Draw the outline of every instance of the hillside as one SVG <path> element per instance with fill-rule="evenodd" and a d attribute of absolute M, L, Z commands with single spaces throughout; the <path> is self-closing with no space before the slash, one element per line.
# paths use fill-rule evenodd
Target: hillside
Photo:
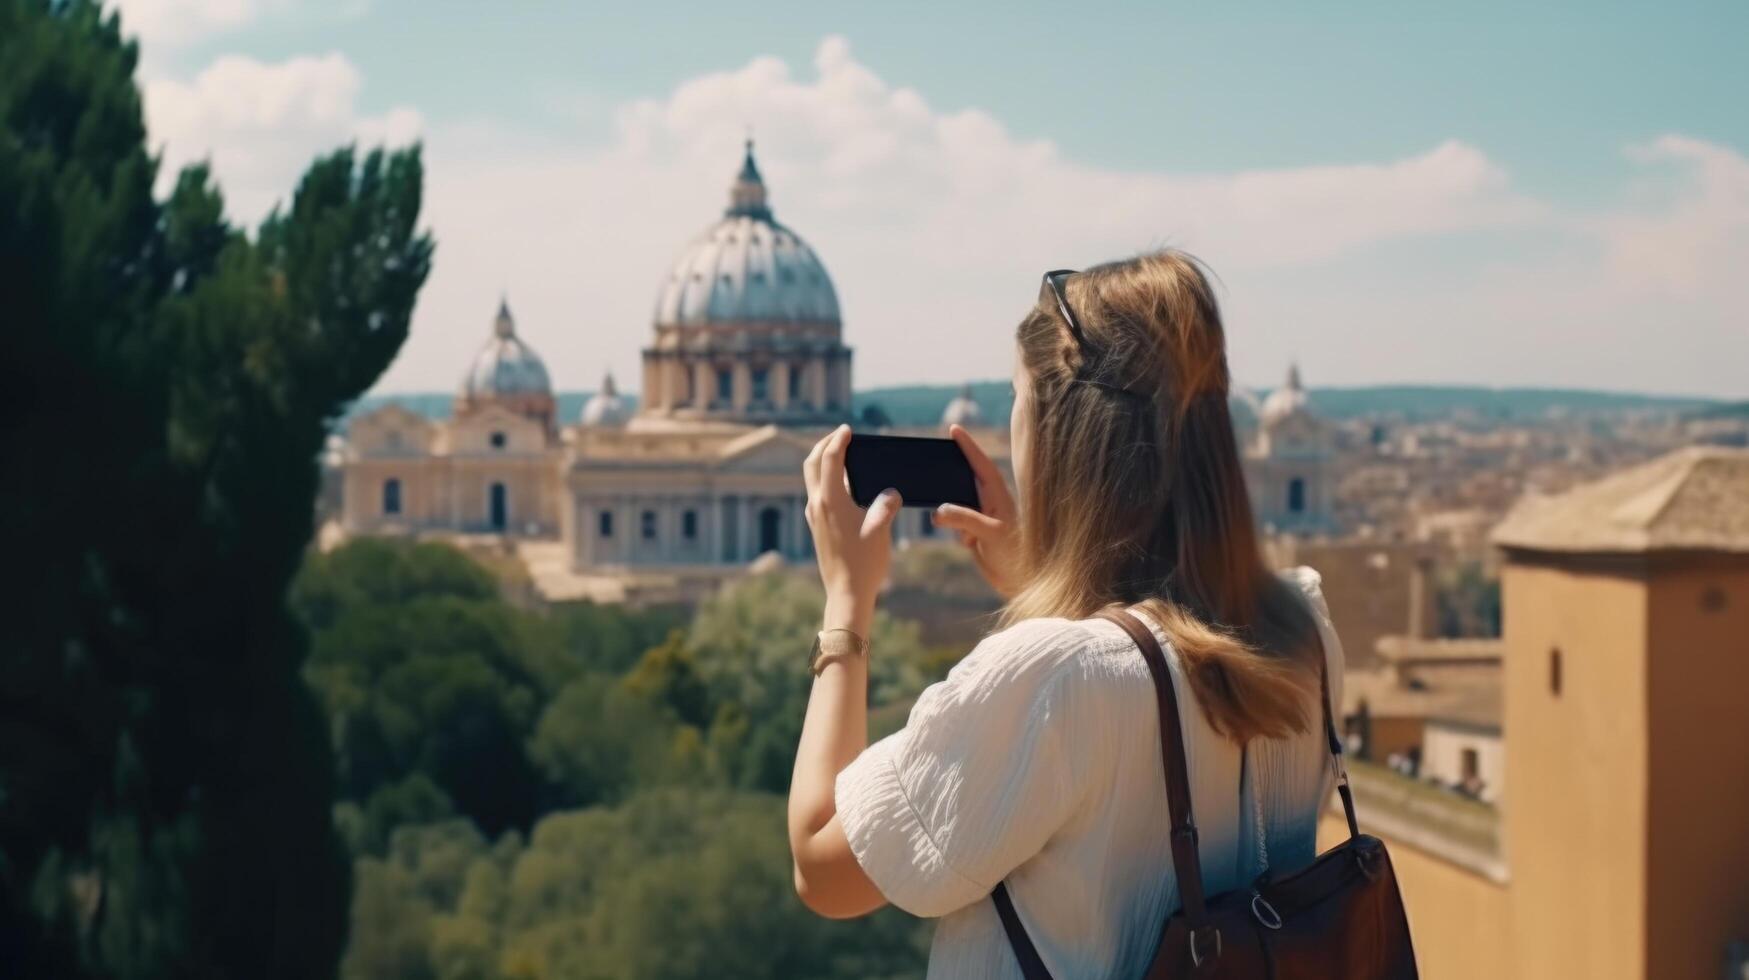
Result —
<path fill-rule="evenodd" d="M 1723 403 L 1701 398 L 1553 388 L 1415 385 L 1309 388 L 1309 399 L 1314 410 L 1330 418 L 1384 417 L 1416 421 L 1459 415 L 1522 421 L 1553 415 L 1654 411 L 1680 413 L 1725 414 L 1749 410 L 1749 405 Z M 854 394 L 854 408 L 859 415 L 866 406 L 877 405 L 898 425 L 934 425 L 946 404 L 958 391 L 958 385 L 913 385 L 876 388 Z M 393 402 L 435 419 L 448 416 L 453 396 L 443 392 L 366 396 L 354 405 L 348 415 Z M 1012 402 L 1008 380 L 972 383 L 973 398 L 982 406 L 987 422 L 1005 421 Z M 590 391 L 559 393 L 558 416 L 566 422 L 576 419 Z M 1252 411 L 1242 399 L 1234 399 L 1235 419 L 1249 422 Z M 621 394 L 622 399 L 635 408 L 636 396 Z M 1268 395 L 1267 388 L 1254 392 L 1260 400 Z"/>

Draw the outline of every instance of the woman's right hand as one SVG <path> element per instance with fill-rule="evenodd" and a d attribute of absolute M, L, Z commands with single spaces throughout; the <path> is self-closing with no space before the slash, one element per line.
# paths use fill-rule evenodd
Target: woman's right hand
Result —
<path fill-rule="evenodd" d="M 1018 508 L 999 469 L 963 426 L 956 424 L 950 427 L 949 435 L 958 444 L 971 466 L 979 495 L 979 509 L 975 510 L 951 503 L 939 505 L 934 514 L 934 524 L 956 532 L 961 543 L 967 547 L 984 578 L 1005 601 L 1019 591 L 1021 580 L 1018 520 Z"/>

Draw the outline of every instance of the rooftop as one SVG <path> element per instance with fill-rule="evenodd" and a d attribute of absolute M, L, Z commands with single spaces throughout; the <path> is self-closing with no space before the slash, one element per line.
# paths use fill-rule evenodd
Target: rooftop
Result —
<path fill-rule="evenodd" d="M 1593 553 L 1634 553 L 1658 551 L 1711 551 L 1749 554 L 1749 449 L 1707 446 L 1685 448 L 1558 495 L 1524 498 L 1495 530 L 1492 540 L 1502 547 L 1524 550 Z"/>

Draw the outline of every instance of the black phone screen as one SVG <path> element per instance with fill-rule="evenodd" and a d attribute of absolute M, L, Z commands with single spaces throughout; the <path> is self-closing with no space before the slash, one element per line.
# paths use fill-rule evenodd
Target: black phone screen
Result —
<path fill-rule="evenodd" d="M 859 506 L 867 507 L 882 490 L 890 488 L 898 491 L 905 507 L 934 507 L 943 503 L 954 503 L 976 509 L 979 505 L 975 479 L 969 463 L 957 444 L 952 439 L 853 434 L 846 451 L 846 467 L 852 497 Z"/>

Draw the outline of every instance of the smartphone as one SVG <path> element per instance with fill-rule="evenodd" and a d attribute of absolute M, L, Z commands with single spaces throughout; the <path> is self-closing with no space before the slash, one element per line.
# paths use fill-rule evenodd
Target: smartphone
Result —
<path fill-rule="evenodd" d="M 846 468 L 852 497 L 859 506 L 868 507 L 882 490 L 890 488 L 897 490 L 905 507 L 932 507 L 951 502 L 977 510 L 979 501 L 975 479 L 969 462 L 953 439 L 853 434 L 846 451 Z"/>

